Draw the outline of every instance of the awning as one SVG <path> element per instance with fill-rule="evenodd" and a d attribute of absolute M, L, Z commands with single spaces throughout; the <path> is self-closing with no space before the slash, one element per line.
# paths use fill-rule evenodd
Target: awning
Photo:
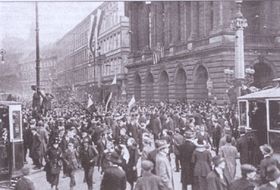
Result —
<path fill-rule="evenodd" d="M 269 89 L 259 91 L 254 93 L 252 93 L 242 96 L 238 97 L 239 100 L 245 100 L 262 99 L 275 98 L 279 98 L 280 100 L 280 87 L 277 87 Z"/>

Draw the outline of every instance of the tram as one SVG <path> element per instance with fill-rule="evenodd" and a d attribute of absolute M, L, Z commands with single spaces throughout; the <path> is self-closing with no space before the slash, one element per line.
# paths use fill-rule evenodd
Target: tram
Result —
<path fill-rule="evenodd" d="M 243 126 L 250 129 L 253 129 L 256 133 L 257 138 L 259 145 L 266 144 L 270 144 L 274 150 L 274 152 L 280 153 L 280 78 L 272 80 L 278 83 L 276 87 L 274 87 L 256 92 L 242 96 L 238 97 L 239 119 L 240 126 Z"/>
<path fill-rule="evenodd" d="M 11 184 L 12 179 L 22 176 L 20 171 L 24 164 L 24 151 L 23 142 L 22 119 L 22 110 L 21 103 L 17 102 L 7 101 L 0 101 L 0 187 L 7 184 Z"/>

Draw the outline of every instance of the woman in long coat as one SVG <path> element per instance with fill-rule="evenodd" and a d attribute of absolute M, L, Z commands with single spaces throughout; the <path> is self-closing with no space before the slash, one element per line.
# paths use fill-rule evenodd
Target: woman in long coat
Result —
<path fill-rule="evenodd" d="M 238 157 L 238 153 L 237 148 L 232 145 L 232 138 L 229 136 L 227 136 L 226 139 L 226 144 L 221 147 L 219 151 L 219 155 L 225 159 L 226 166 L 224 170 L 224 172 L 226 176 L 230 183 L 235 179 L 236 171 L 236 160 Z"/>
<path fill-rule="evenodd" d="M 46 163 L 45 168 L 47 180 L 51 185 L 51 188 L 55 190 L 58 190 L 59 176 L 62 165 L 62 151 L 59 146 L 59 140 L 57 137 L 54 141 L 53 145 L 47 150 L 45 157 Z"/>
<path fill-rule="evenodd" d="M 206 141 L 205 143 L 202 139 L 198 139 L 196 146 L 196 148 L 193 154 L 192 160 L 194 164 L 194 177 L 193 190 L 203 190 L 207 189 L 207 175 L 210 173 L 211 169 L 211 155 L 210 151 L 206 149 Z"/>
<path fill-rule="evenodd" d="M 137 171 L 136 167 L 139 157 L 139 155 L 136 142 L 135 141 L 133 138 L 129 138 L 128 141 L 128 147 L 129 155 L 129 160 L 127 164 L 127 168 L 126 172 L 127 180 L 131 187 L 131 190 L 133 189 L 134 183 L 137 179 Z"/>

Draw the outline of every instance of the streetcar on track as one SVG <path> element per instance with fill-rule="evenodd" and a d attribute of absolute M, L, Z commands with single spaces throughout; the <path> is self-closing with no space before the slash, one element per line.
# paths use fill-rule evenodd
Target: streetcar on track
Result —
<path fill-rule="evenodd" d="M 0 187 L 7 189 L 12 188 L 14 179 L 16 179 L 22 175 L 20 171 L 24 164 L 24 150 L 23 141 L 22 118 L 22 107 L 21 103 L 17 102 L 9 101 L 0 101 Z"/>
<path fill-rule="evenodd" d="M 253 93 L 238 97 L 239 117 L 239 121 L 240 125 L 255 131 L 259 145 L 266 144 L 270 144 L 274 150 L 274 152 L 280 153 L 280 78 L 272 80 L 278 83 L 277 86 L 267 89 L 259 91 Z"/>

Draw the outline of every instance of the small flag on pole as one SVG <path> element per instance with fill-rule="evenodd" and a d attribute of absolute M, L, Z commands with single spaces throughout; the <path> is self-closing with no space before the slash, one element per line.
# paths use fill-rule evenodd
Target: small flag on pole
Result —
<path fill-rule="evenodd" d="M 112 98 L 112 93 L 111 91 L 107 99 L 105 106 L 105 112 L 107 112 L 108 108 L 109 105 Z"/>
<path fill-rule="evenodd" d="M 112 82 L 112 86 L 113 85 L 117 84 L 117 78 L 116 73 Z"/>
<path fill-rule="evenodd" d="M 128 104 L 129 109 L 131 107 L 135 104 L 136 101 L 134 95 L 133 95 L 129 103 Z"/>
<path fill-rule="evenodd" d="M 93 102 L 90 96 L 88 96 L 88 98 L 87 109 L 91 107 L 93 104 Z"/>

